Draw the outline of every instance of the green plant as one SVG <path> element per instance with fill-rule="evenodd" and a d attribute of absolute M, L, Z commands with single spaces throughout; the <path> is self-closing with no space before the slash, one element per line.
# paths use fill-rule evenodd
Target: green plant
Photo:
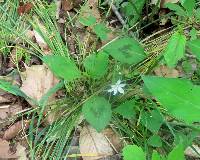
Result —
<path fill-rule="evenodd" d="M 123 155 L 125 160 L 144 160 L 146 159 L 159 160 L 163 159 L 172 160 L 178 157 L 180 160 L 184 159 L 183 151 L 189 144 L 182 146 L 177 133 L 183 132 L 181 126 L 187 127 L 190 133 L 184 133 L 187 138 L 196 131 L 199 133 L 199 126 L 194 124 L 194 122 L 199 122 L 200 111 L 199 92 L 199 86 L 193 84 L 191 81 L 177 78 L 169 78 L 150 76 L 146 76 L 159 61 L 164 58 L 169 67 L 175 67 L 184 56 L 186 50 L 191 50 L 199 60 L 200 49 L 199 44 L 198 33 L 191 29 L 191 40 L 187 40 L 188 36 L 184 34 L 185 27 L 180 25 L 175 29 L 165 49 L 162 40 L 160 45 L 153 51 L 154 43 L 148 51 L 149 44 L 142 43 L 137 39 L 123 34 L 108 43 L 98 50 L 94 50 L 88 53 L 84 52 L 78 53 L 78 59 L 73 58 L 70 54 L 67 46 L 63 41 L 59 33 L 55 18 L 52 14 L 55 6 L 50 6 L 39 2 L 34 4 L 34 19 L 29 16 L 23 16 L 27 21 L 27 28 L 32 28 L 38 32 L 51 50 L 51 55 L 44 55 L 43 50 L 25 36 L 24 30 L 15 33 L 17 24 L 10 25 L 0 22 L 0 27 L 12 35 L 23 40 L 23 42 L 31 46 L 27 50 L 40 58 L 49 68 L 60 81 L 60 82 L 52 88 L 37 102 L 31 99 L 37 107 L 26 114 L 32 115 L 32 122 L 29 129 L 29 133 L 28 137 L 31 150 L 30 153 L 32 160 L 36 157 L 44 159 L 61 159 L 65 157 L 68 152 L 67 148 L 70 142 L 70 137 L 82 114 L 87 122 L 99 132 L 101 131 L 112 123 L 115 125 L 117 131 L 124 137 L 128 137 L 125 143 L 131 143 L 136 145 L 127 145 L 123 150 Z M 80 14 L 78 17 L 79 22 L 86 27 L 90 27 L 100 40 L 107 40 L 110 31 L 104 22 L 98 23 L 95 17 L 90 14 L 84 17 Z M 178 15 L 180 19 L 184 18 L 193 24 L 192 16 L 199 19 L 198 9 L 194 10 L 194 1 L 190 2 L 186 1 L 181 1 L 182 7 L 174 4 L 167 4 L 167 7 L 174 11 Z M 123 10 L 131 20 L 130 24 L 134 24 L 138 19 L 144 5 L 145 1 L 128 1 L 122 5 Z M 44 119 L 49 117 L 43 115 L 44 111 L 46 107 L 52 107 L 51 112 L 61 110 L 59 117 L 51 124 L 40 131 L 38 129 Z M 13 94 L 24 98 L 30 100 L 18 87 L 14 86 L 9 83 L 2 80 L 0 83 L 0 88 Z M 49 97 L 61 88 L 65 88 L 66 97 L 48 104 Z M 158 147 L 163 147 L 167 156 L 161 155 L 154 150 Z M 160 134 L 167 133 L 171 136 L 169 142 L 160 136 Z M 133 9 L 133 14 L 128 11 Z M 40 25 L 41 21 L 45 28 Z M 141 88 L 144 81 L 143 91 Z M 36 126 L 34 123 L 35 119 L 37 122 Z M 195 138 L 191 137 L 191 141 Z"/>

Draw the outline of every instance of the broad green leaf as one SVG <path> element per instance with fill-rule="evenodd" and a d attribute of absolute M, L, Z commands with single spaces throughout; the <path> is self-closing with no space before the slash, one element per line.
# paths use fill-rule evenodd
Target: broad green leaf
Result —
<path fill-rule="evenodd" d="M 195 0 L 181 0 L 181 3 L 184 8 L 185 8 L 189 15 L 190 16 L 191 16 L 195 7 Z"/>
<path fill-rule="evenodd" d="M 186 37 L 183 35 L 177 32 L 173 34 L 169 41 L 165 51 L 164 53 L 164 57 L 166 61 L 168 66 L 171 67 L 175 67 L 175 66 L 180 59 L 184 56 L 185 51 Z"/>
<path fill-rule="evenodd" d="M 186 60 L 182 62 L 182 66 L 183 70 L 186 74 L 189 74 L 193 72 L 192 64 L 187 60 Z"/>
<path fill-rule="evenodd" d="M 58 78 L 62 78 L 68 81 L 71 81 L 77 78 L 80 78 L 81 74 L 81 73 L 73 61 L 63 56 L 54 55 L 50 55 L 48 56 L 44 56 L 42 59 L 48 66 L 51 70 Z"/>
<path fill-rule="evenodd" d="M 172 3 L 166 3 L 165 6 L 166 7 L 175 12 L 175 14 L 179 15 L 180 16 L 185 16 L 186 18 L 187 14 L 182 7 L 176 4 Z"/>
<path fill-rule="evenodd" d="M 134 11 L 133 13 L 134 8 L 132 4 L 129 2 L 124 2 L 123 4 L 122 2 L 121 9 L 126 17 L 128 17 L 134 15 Z"/>
<path fill-rule="evenodd" d="M 199 131 L 193 131 L 187 134 L 187 135 L 181 131 L 177 132 L 175 132 L 175 135 L 173 144 L 176 145 L 181 144 L 185 147 L 190 146 L 196 137 L 199 136 Z"/>
<path fill-rule="evenodd" d="M 156 133 L 158 132 L 160 128 L 164 121 L 162 117 L 158 111 L 157 110 L 153 110 L 149 113 L 147 112 L 143 112 L 141 118 L 141 123 L 151 131 L 151 132 Z"/>
<path fill-rule="evenodd" d="M 154 150 L 152 155 L 152 159 L 150 160 L 166 160 L 166 157 L 161 156 L 158 152 Z"/>
<path fill-rule="evenodd" d="M 111 119 L 112 112 L 111 110 L 111 106 L 107 100 L 105 98 L 96 96 L 94 97 L 93 97 L 84 103 L 83 108 L 82 106 L 82 111 L 85 118 L 90 124 L 93 127 L 99 132 L 105 128 L 109 123 Z"/>
<path fill-rule="evenodd" d="M 151 136 L 148 140 L 148 144 L 154 147 L 161 147 L 162 146 L 162 142 L 161 138 L 157 135 L 155 135 Z"/>
<path fill-rule="evenodd" d="M 11 84 L 11 83 L 4 80 L 1 80 L 0 78 L 0 89 L 4 90 L 5 91 L 15 95 L 18 96 L 25 98 L 29 98 L 28 97 L 25 93 L 21 91 L 19 87 Z"/>
<path fill-rule="evenodd" d="M 90 15 L 86 16 L 82 17 L 82 15 L 79 19 L 79 22 L 85 26 L 91 26 L 95 24 L 96 22 L 96 18 L 94 16 Z"/>
<path fill-rule="evenodd" d="M 200 39 L 196 39 L 196 40 L 189 41 L 188 40 L 187 45 L 190 49 L 194 55 L 197 55 L 195 56 L 199 59 L 197 60 L 200 60 Z"/>
<path fill-rule="evenodd" d="M 160 155 L 157 151 L 153 151 L 152 158 L 151 160 L 162 160 Z"/>
<path fill-rule="evenodd" d="M 96 53 L 89 55 L 91 56 L 86 57 L 83 63 L 87 73 L 93 78 L 96 79 L 98 79 L 105 75 L 107 71 L 108 67 L 109 59 L 108 60 L 108 55 L 104 53 L 94 54 Z"/>
<path fill-rule="evenodd" d="M 142 12 L 142 10 L 145 4 L 145 0 L 135 0 L 133 1 L 129 1 L 122 3 L 121 8 L 120 8 L 123 13 L 127 19 L 130 25 L 134 25 L 138 20 L 139 19 Z"/>
<path fill-rule="evenodd" d="M 138 20 L 139 19 L 142 12 L 142 10 L 145 4 L 146 0 L 133 0 L 135 1 L 131 0 L 132 2 L 132 3 L 134 10 L 132 11 L 134 16 L 132 20 L 131 21 L 131 25 L 134 25 Z"/>
<path fill-rule="evenodd" d="M 196 40 L 197 38 L 197 30 L 194 28 L 192 28 L 190 32 L 190 38 L 191 36 L 190 40 Z"/>
<path fill-rule="evenodd" d="M 110 31 L 105 25 L 105 24 L 100 23 L 96 25 L 95 25 L 93 29 L 97 36 L 102 40 L 107 40 L 108 36 L 108 34 Z"/>
<path fill-rule="evenodd" d="M 120 105 L 115 109 L 113 110 L 123 116 L 125 118 L 130 119 L 135 117 L 136 111 L 136 107 L 135 100 L 129 100 L 131 101 L 126 101 L 126 102 Z"/>
<path fill-rule="evenodd" d="M 123 63 L 132 64 L 136 64 L 145 59 L 146 56 L 144 50 L 137 41 L 131 38 L 127 37 L 119 39 L 118 39 L 109 44 L 103 48 L 103 51 L 109 54 L 114 58 L 119 61 Z"/>
<path fill-rule="evenodd" d="M 142 149 L 142 148 L 135 145 L 128 145 L 124 147 L 122 153 L 123 151 L 122 156 L 123 154 L 123 160 L 146 160 L 145 154 Z"/>
<path fill-rule="evenodd" d="M 183 145 L 180 144 L 174 148 L 169 154 L 167 160 L 185 160 L 184 153 L 184 149 Z"/>
<path fill-rule="evenodd" d="M 200 20 L 200 8 L 197 8 L 195 11 L 195 20 Z"/>
<path fill-rule="evenodd" d="M 199 99 L 200 95 L 200 87 L 192 84 L 189 80 L 184 79 L 172 78 L 168 78 L 149 76 L 143 76 L 143 80 L 146 86 L 155 98 L 167 109 L 168 113 L 174 116 L 180 120 L 184 120 L 186 122 L 190 123 L 195 122 L 199 122 L 200 120 L 200 103 Z"/>

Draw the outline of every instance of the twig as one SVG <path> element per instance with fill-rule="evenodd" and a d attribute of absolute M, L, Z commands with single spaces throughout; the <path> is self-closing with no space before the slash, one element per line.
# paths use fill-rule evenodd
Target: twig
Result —
<path fill-rule="evenodd" d="M 102 4 L 105 5 L 110 5 L 112 10 L 122 25 L 125 26 L 126 24 L 126 23 L 123 18 L 122 16 L 115 5 L 109 0 L 108 0 L 104 3 Z"/>

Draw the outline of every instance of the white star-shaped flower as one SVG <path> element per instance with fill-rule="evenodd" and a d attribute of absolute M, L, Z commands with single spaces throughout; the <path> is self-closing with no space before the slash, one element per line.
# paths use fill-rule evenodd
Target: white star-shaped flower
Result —
<path fill-rule="evenodd" d="M 121 84 L 121 80 L 119 80 L 115 83 L 117 84 L 111 85 L 111 89 L 110 89 L 107 91 L 111 93 L 112 91 L 114 96 L 115 95 L 119 92 L 119 93 L 124 94 L 124 89 L 122 88 L 126 86 L 126 84 Z"/>

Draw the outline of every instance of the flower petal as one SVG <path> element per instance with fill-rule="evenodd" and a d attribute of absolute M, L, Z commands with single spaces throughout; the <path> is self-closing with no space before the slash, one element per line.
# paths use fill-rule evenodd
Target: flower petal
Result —
<path fill-rule="evenodd" d="M 122 88 L 126 86 L 126 84 L 120 84 L 118 87 Z"/>
<path fill-rule="evenodd" d="M 117 86 L 115 85 L 111 85 L 111 88 L 115 88 Z"/>
<path fill-rule="evenodd" d="M 112 88 L 107 91 L 109 92 L 113 92 L 114 90 Z"/>
<path fill-rule="evenodd" d="M 116 83 L 116 85 L 120 85 L 121 81 L 122 80 L 118 80 Z"/>
<path fill-rule="evenodd" d="M 119 93 L 124 94 L 124 92 L 123 88 L 119 87 L 118 90 Z"/>
<path fill-rule="evenodd" d="M 115 89 L 113 95 L 116 95 L 118 91 L 119 90 Z"/>

